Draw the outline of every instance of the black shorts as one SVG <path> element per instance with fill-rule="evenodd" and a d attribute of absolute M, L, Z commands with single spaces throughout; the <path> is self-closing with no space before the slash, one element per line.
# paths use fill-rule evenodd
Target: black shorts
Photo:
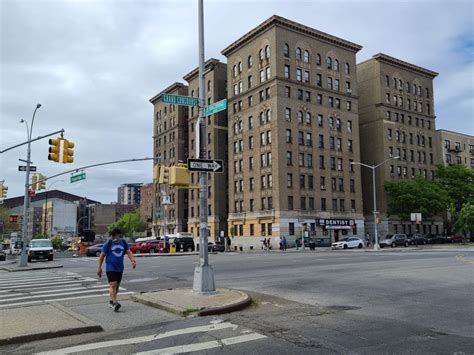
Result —
<path fill-rule="evenodd" d="M 117 282 L 119 285 L 122 279 L 123 272 L 106 272 L 106 273 L 108 280 L 109 284 L 111 282 Z"/>

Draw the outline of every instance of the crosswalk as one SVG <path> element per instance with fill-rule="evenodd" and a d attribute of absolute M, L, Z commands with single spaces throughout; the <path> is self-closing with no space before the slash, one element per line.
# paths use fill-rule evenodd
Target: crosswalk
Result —
<path fill-rule="evenodd" d="M 35 271 L 34 274 L 20 272 L 0 274 L 0 309 L 53 302 L 57 302 L 80 299 L 108 296 L 108 285 L 105 280 L 98 280 L 94 278 L 86 277 L 74 272 L 54 271 Z M 120 295 L 134 294 L 121 287 Z"/>
<path fill-rule="evenodd" d="M 114 348 L 120 349 L 121 352 L 138 354 L 142 355 L 157 354 L 168 354 L 187 353 L 214 349 L 218 348 L 222 350 L 227 347 L 266 339 L 266 336 L 241 327 L 235 324 L 221 320 L 215 320 L 207 324 L 165 331 L 157 334 L 146 335 L 121 339 L 91 343 L 38 353 L 36 355 L 53 355 L 79 353 L 87 354 L 108 353 L 114 353 Z M 170 346 L 169 341 L 182 343 L 178 345 L 174 344 Z M 194 340 L 190 343 L 183 339 L 191 339 Z M 102 349 L 109 349 L 106 351 L 99 351 Z M 204 341 L 194 341 L 199 339 Z M 192 335 L 187 338 L 186 335 Z M 138 349 L 143 350 L 137 352 Z"/>

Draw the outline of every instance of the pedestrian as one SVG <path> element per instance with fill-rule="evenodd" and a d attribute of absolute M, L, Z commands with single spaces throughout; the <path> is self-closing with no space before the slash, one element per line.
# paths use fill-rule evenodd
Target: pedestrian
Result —
<path fill-rule="evenodd" d="M 271 248 L 271 240 L 269 237 L 267 240 L 267 250 L 270 250 Z"/>
<path fill-rule="evenodd" d="M 263 243 L 262 248 L 262 250 L 266 251 L 267 249 L 267 241 L 265 237 L 262 242 Z"/>
<path fill-rule="evenodd" d="M 367 232 L 366 237 L 367 248 L 368 247 L 370 247 L 371 241 L 371 237 L 369 232 Z"/>
<path fill-rule="evenodd" d="M 99 262 L 97 270 L 97 275 L 102 278 L 102 265 L 105 258 L 106 269 L 106 273 L 109 285 L 109 290 L 110 298 L 109 305 L 114 311 L 118 311 L 121 307 L 120 303 L 117 302 L 117 296 L 124 269 L 124 256 L 127 255 L 134 270 L 136 266 L 136 261 L 129 249 L 128 243 L 119 237 L 121 233 L 118 228 L 114 228 L 110 233 L 112 237 L 102 246 L 102 251 L 99 258 Z"/>
<path fill-rule="evenodd" d="M 287 240 L 285 236 L 283 238 L 283 250 L 286 251 L 287 247 Z"/>
<path fill-rule="evenodd" d="M 231 243 L 231 239 L 228 235 L 226 238 L 227 246 L 226 244 L 227 250 L 225 251 L 230 252 Z"/>

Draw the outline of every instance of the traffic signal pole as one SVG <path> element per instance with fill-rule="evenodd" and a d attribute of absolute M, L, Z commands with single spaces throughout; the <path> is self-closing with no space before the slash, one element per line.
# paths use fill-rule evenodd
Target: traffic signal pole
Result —
<path fill-rule="evenodd" d="M 215 292 L 215 285 L 213 269 L 209 264 L 208 257 L 208 177 L 207 172 L 199 172 L 200 198 L 200 248 L 199 263 L 195 268 L 193 286 L 193 291 L 197 293 L 204 294 Z M 204 43 L 204 29 L 203 6 L 203 0 L 198 0 L 199 32 L 199 116 L 198 121 L 200 130 L 196 130 L 196 139 L 199 143 L 199 158 L 204 159 L 208 158 L 206 152 L 207 132 L 204 111 L 206 103 L 205 92 L 206 94 L 204 75 L 205 66 Z"/>

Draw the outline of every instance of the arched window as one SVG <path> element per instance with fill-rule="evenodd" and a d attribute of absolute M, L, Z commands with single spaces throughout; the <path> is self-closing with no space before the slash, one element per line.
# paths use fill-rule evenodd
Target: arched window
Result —
<path fill-rule="evenodd" d="M 303 113 L 302 111 L 298 111 L 297 117 L 298 121 L 298 123 L 303 123 Z"/>
<path fill-rule="evenodd" d="M 306 112 L 306 124 L 311 124 L 311 114 L 310 112 Z"/>
<path fill-rule="evenodd" d="M 237 75 L 237 68 L 235 64 L 233 67 L 233 77 L 236 77 Z"/>
<path fill-rule="evenodd" d="M 386 75 L 385 78 L 385 83 L 386 87 L 389 87 L 390 83 L 390 80 L 388 75 Z"/>
<path fill-rule="evenodd" d="M 252 56 L 249 56 L 248 59 L 248 67 L 251 68 L 252 68 L 253 65 Z"/>
<path fill-rule="evenodd" d="M 398 88 L 399 90 L 403 90 L 403 84 L 401 79 L 399 79 L 398 82 Z"/>
<path fill-rule="evenodd" d="M 240 74 L 242 71 L 242 62 L 239 62 L 238 65 L 238 70 Z"/>
<path fill-rule="evenodd" d="M 405 86 L 405 90 L 409 93 L 410 93 L 410 85 L 408 81 L 407 81 Z"/>
<path fill-rule="evenodd" d="M 191 96 L 195 97 L 194 96 L 194 90 L 191 91 Z"/>
<path fill-rule="evenodd" d="M 264 112 L 260 112 L 259 119 L 260 119 L 260 123 L 262 126 L 265 122 L 265 119 Z"/>
<path fill-rule="evenodd" d="M 298 48 L 296 48 L 296 60 L 301 60 L 302 58 L 301 54 L 301 50 L 298 46 Z"/>
<path fill-rule="evenodd" d="M 339 62 L 336 58 L 334 61 L 334 70 L 338 72 L 339 70 Z"/>
<path fill-rule="evenodd" d="M 421 96 L 421 91 L 422 93 L 421 87 L 422 86 L 418 86 L 418 96 Z"/>
<path fill-rule="evenodd" d="M 262 61 L 263 61 L 264 57 L 263 56 L 263 51 L 261 48 L 259 51 L 259 60 Z"/>
<path fill-rule="evenodd" d="M 417 89 L 417 88 L 416 84 L 413 84 L 413 90 L 412 90 L 414 95 L 416 95 Z"/>
<path fill-rule="evenodd" d="M 350 67 L 349 63 L 346 62 L 345 65 L 345 74 L 348 75 L 350 74 Z"/>
<path fill-rule="evenodd" d="M 332 69 L 332 61 L 331 57 L 327 57 L 326 64 L 327 62 L 327 69 Z"/>
<path fill-rule="evenodd" d="M 397 80 L 394 76 L 394 78 L 392 78 L 392 85 L 395 90 L 397 87 Z"/>
<path fill-rule="evenodd" d="M 303 60 L 305 63 L 309 63 L 309 51 L 305 50 L 304 52 L 304 56 Z"/>
<path fill-rule="evenodd" d="M 429 98 L 429 89 L 427 88 L 425 89 L 426 93 L 426 98 Z"/>
<path fill-rule="evenodd" d="M 212 81 L 208 80 L 207 85 L 207 90 L 208 92 L 211 91 L 211 82 Z"/>
<path fill-rule="evenodd" d="M 286 42 L 284 45 L 284 56 L 288 58 L 290 57 L 289 46 Z"/>
<path fill-rule="evenodd" d="M 267 122 L 270 122 L 271 120 L 271 111 L 269 108 L 266 112 L 266 118 Z"/>
<path fill-rule="evenodd" d="M 265 48 L 265 55 L 266 59 L 269 59 L 270 57 L 270 47 L 267 45 Z"/>
<path fill-rule="evenodd" d="M 321 55 L 318 53 L 316 56 L 316 63 L 319 67 L 321 64 Z"/>

